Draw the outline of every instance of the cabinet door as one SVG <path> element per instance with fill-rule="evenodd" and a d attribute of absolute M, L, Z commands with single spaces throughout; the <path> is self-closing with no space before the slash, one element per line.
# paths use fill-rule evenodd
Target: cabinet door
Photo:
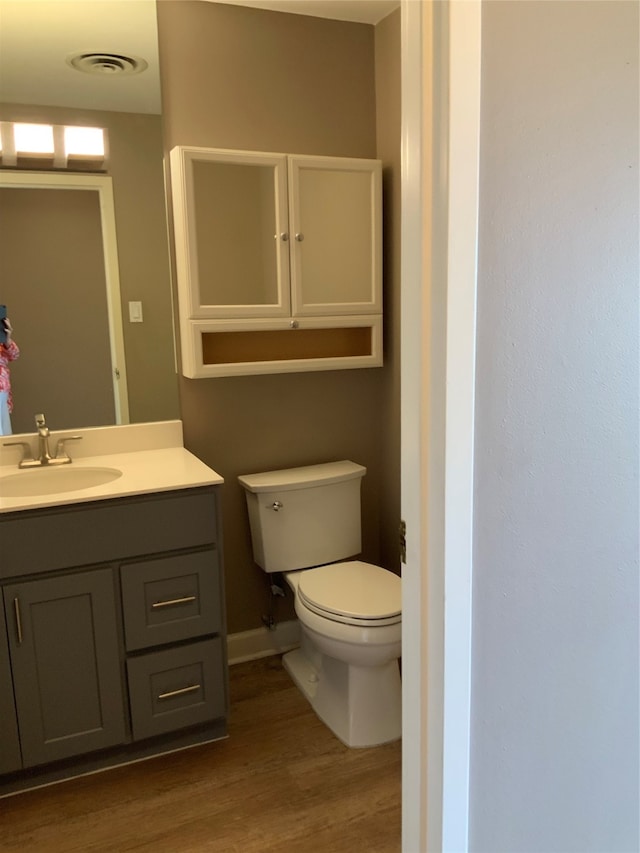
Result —
<path fill-rule="evenodd" d="M 0 606 L 0 774 L 19 769 L 22 765 L 15 711 L 11 670 L 9 662 L 5 620 L 3 611 Z"/>
<path fill-rule="evenodd" d="M 294 315 L 382 314 L 381 253 L 381 165 L 379 161 L 344 158 L 323 158 L 303 156 L 289 156 L 289 198 L 291 229 L 292 310 Z"/>
<path fill-rule="evenodd" d="M 288 220 L 287 212 L 286 159 L 284 155 L 178 146 L 170 154 L 178 285 L 181 319 L 183 323 L 196 318 L 287 316 L 290 312 Z"/>
<path fill-rule="evenodd" d="M 125 738 L 122 686 L 112 574 L 108 569 L 98 570 L 10 585 L 4 588 L 5 611 L 10 629 L 8 633 L 14 680 L 16 705 L 24 767 L 36 765 L 124 742 Z"/>

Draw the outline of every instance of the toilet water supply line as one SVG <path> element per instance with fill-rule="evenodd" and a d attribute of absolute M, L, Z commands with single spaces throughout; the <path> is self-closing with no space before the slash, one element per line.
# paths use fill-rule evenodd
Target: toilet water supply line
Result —
<path fill-rule="evenodd" d="M 285 598 L 285 592 L 284 587 L 281 583 L 281 577 L 278 573 L 268 579 L 270 589 L 269 606 L 269 612 L 262 615 L 262 623 L 271 631 L 275 631 L 277 626 L 275 616 L 275 600 L 279 597 Z"/>

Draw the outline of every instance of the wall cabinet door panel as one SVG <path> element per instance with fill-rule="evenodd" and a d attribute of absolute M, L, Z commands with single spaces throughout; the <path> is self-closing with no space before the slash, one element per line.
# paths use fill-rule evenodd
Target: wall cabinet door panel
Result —
<path fill-rule="evenodd" d="M 382 313 L 381 250 L 381 166 L 379 161 L 344 158 L 290 156 L 289 161 L 289 201 L 292 238 L 291 246 L 292 312 L 295 316 Z"/>
<path fill-rule="evenodd" d="M 180 147 L 171 151 L 171 165 L 180 314 L 190 319 L 209 317 L 287 316 L 290 311 L 289 262 L 286 161 L 285 155 Z"/>
<path fill-rule="evenodd" d="M 9 639 L 17 712 L 24 766 L 28 767 L 125 742 L 124 711 L 112 571 L 103 569 L 9 585 L 4 588 L 5 610 L 9 624 L 14 623 Z"/>

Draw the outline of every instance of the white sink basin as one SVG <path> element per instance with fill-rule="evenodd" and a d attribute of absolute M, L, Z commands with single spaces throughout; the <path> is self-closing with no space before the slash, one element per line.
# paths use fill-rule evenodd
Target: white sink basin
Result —
<path fill-rule="evenodd" d="M 122 476 L 122 471 L 114 468 L 100 467 L 80 467 L 76 468 L 69 465 L 57 467 L 46 467 L 31 469 L 27 469 L 0 479 L 0 494 L 6 498 L 15 497 L 31 497 L 61 493 L 86 489 L 105 484 Z"/>

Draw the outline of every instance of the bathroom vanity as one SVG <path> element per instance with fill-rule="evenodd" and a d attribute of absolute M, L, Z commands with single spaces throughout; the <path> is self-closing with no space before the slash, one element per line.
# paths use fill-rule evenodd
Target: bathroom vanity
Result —
<path fill-rule="evenodd" d="M 183 449 L 180 423 L 82 430 L 85 454 L 73 460 L 74 470 L 106 465 L 122 474 L 106 484 L 57 494 L 10 497 L 16 469 L 6 464 L 7 448 L 0 463 L 0 795 L 227 736 L 228 697 L 220 507 L 221 477 Z M 111 453 L 91 455 L 108 429 Z"/>

